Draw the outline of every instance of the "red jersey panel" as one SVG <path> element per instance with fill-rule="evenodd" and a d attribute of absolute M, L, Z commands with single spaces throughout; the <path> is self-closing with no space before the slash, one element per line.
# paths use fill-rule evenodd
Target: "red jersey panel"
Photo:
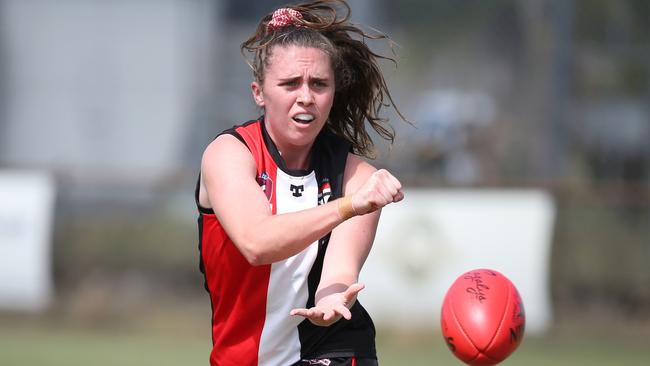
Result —
<path fill-rule="evenodd" d="M 306 357 L 318 357 L 324 355 L 375 357 L 374 340 L 374 327 L 368 315 L 358 302 L 352 307 L 353 321 L 340 321 L 330 327 L 317 327 L 299 317 L 288 316 L 292 308 L 312 306 L 322 267 L 322 262 L 329 238 L 329 234 L 293 257 L 268 265 L 254 267 L 249 264 L 228 236 L 212 211 L 199 206 L 199 220 L 201 265 L 212 306 L 212 326 L 213 348 L 209 359 L 212 366 L 290 365 Z M 223 131 L 240 139 L 248 148 L 256 163 L 256 180 L 266 195 L 274 215 L 306 209 L 341 196 L 343 175 L 349 144 L 329 133 L 322 133 L 314 144 L 310 169 L 303 171 L 287 170 L 277 149 L 264 129 L 264 121 L 260 119 Z"/>

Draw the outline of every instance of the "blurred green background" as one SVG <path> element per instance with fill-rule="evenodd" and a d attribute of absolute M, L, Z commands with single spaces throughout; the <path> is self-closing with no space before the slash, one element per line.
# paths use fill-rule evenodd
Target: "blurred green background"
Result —
<path fill-rule="evenodd" d="M 257 116 L 249 91 L 250 76 L 238 48 L 261 16 L 285 2 L 259 1 L 244 4 L 236 1 L 180 0 L 115 2 L 105 1 L 38 1 L 0 0 L 0 119 L 0 170 L 43 170 L 54 176 L 57 191 L 52 238 L 53 298 L 44 311 L 0 310 L 0 365 L 206 365 L 210 348 L 210 307 L 199 270 L 193 190 L 202 150 L 219 130 Z M 378 164 L 394 172 L 408 187 L 465 188 L 541 188 L 553 194 L 557 208 L 549 270 L 554 322 L 546 334 L 526 337 L 520 349 L 503 365 L 646 365 L 650 357 L 650 109 L 650 4 L 644 0 L 495 0 L 381 1 L 352 0 L 353 20 L 386 31 L 397 44 L 398 68 L 387 62 L 385 71 L 395 102 L 416 127 L 398 121 L 390 107 L 385 114 L 393 120 L 398 137 L 392 149 L 378 141 Z M 445 347 L 437 328 L 429 332 L 379 329 L 379 348 L 382 365 L 459 365 Z"/>

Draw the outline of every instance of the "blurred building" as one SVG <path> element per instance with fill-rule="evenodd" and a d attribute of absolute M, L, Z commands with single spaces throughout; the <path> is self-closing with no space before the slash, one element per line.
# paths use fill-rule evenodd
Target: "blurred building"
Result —
<path fill-rule="evenodd" d="M 187 141 L 193 133 L 193 122 L 196 118 L 197 100 L 214 89 L 213 69 L 219 66 L 220 59 L 214 55 L 219 43 L 214 18 L 219 17 L 219 7 L 211 1 L 33 1 L 7 1 L 1 2 L 4 89 L 2 134 L 0 138 L 0 163 L 6 167 L 43 169 L 54 172 L 67 182 L 146 184 L 171 177 L 183 166 Z M 101 190 L 87 189 L 86 193 L 103 194 Z"/>
<path fill-rule="evenodd" d="M 110 194 L 110 190 L 93 190 L 92 185 L 107 183 L 147 186 L 197 171 L 202 150 L 219 130 L 259 115 L 249 97 L 250 72 L 239 51 L 239 43 L 249 35 L 253 24 L 260 16 L 283 3 L 279 1 L 254 2 L 246 6 L 236 1 L 182 0 L 90 1 L 2 0 L 0 4 L 0 70 L 3 80 L 0 150 L 0 167 L 43 169 L 54 172 L 68 183 L 90 183 L 87 194 Z M 367 1 L 357 1 L 360 15 L 370 8 Z"/>

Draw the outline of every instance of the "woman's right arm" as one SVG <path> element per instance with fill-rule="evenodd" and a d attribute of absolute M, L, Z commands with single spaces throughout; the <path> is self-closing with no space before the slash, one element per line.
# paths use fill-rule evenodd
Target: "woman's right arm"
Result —
<path fill-rule="evenodd" d="M 201 165 L 201 181 L 199 199 L 202 206 L 213 209 L 222 226 L 244 257 L 253 265 L 269 264 L 288 258 L 300 252 L 312 243 L 325 235 L 343 221 L 338 209 L 338 203 L 334 201 L 310 209 L 289 213 L 273 215 L 267 198 L 256 181 L 256 169 L 255 162 L 248 148 L 234 136 L 225 134 L 215 139 L 205 150 Z"/>

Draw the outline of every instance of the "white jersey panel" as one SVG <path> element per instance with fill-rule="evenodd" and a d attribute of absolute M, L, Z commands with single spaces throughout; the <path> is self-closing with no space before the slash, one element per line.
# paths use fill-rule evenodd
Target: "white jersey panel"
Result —
<path fill-rule="evenodd" d="M 259 351 L 259 365 L 266 366 L 288 365 L 299 361 L 301 348 L 297 325 L 304 319 L 300 317 L 292 317 L 288 314 L 292 309 L 305 307 L 308 297 L 308 277 L 318 252 L 317 240 L 304 250 L 291 258 L 272 264 L 268 289 L 267 300 L 266 317 L 261 337 Z M 291 176 L 278 169 L 276 179 L 275 190 L 277 210 L 277 214 L 292 212 L 317 206 L 318 200 L 318 187 L 314 172 L 306 176 L 297 177 Z M 294 230 L 303 230 L 298 225 Z"/>

